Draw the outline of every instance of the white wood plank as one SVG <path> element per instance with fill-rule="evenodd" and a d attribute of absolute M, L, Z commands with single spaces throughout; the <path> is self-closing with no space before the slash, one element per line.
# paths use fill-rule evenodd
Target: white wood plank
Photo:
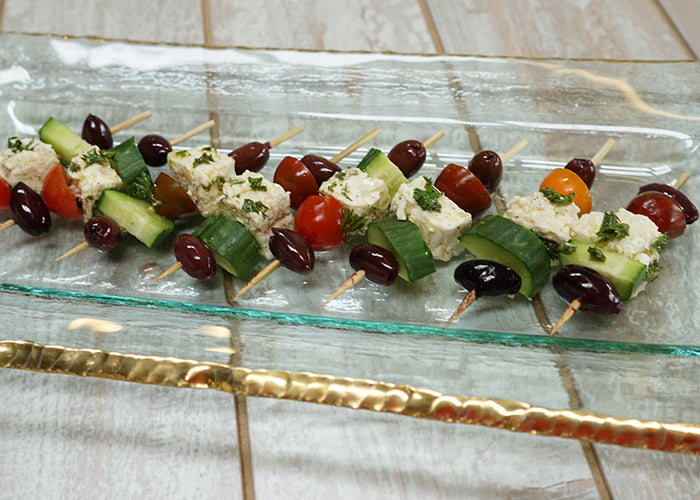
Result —
<path fill-rule="evenodd" d="M 700 55 L 700 2 L 696 0 L 658 0 L 661 5 L 676 29 L 693 52 L 696 60 Z"/>
<path fill-rule="evenodd" d="M 146 2 L 139 0 L 105 0 L 97 2 L 89 0 L 5 0 L 2 29 L 8 31 L 35 33 L 50 33 L 77 36 L 93 36 L 97 37 L 159 42 L 204 43 L 204 26 L 201 6 L 201 2 L 189 0 L 177 0 Z"/>
<path fill-rule="evenodd" d="M 240 471 L 232 397 L 228 394 L 212 391 L 175 389 L 96 379 L 0 369 L 0 465 L 4 478 L 0 498 L 182 498 L 242 498 Z"/>

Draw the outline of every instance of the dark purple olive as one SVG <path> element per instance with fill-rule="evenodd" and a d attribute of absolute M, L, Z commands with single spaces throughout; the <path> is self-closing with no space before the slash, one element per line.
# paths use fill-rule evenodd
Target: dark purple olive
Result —
<path fill-rule="evenodd" d="M 383 285 L 388 286 L 392 285 L 396 280 L 399 272 L 398 263 L 394 255 L 386 249 L 369 243 L 364 243 L 354 247 L 351 251 L 349 257 L 349 261 L 352 268 L 357 271 L 364 270 L 366 274 L 366 278 L 373 282 Z"/>
<path fill-rule="evenodd" d="M 95 115 L 89 114 L 84 121 L 82 131 L 82 138 L 90 144 L 97 146 L 101 149 L 110 149 L 113 145 L 113 140 L 111 132 L 109 128 L 104 121 Z"/>
<path fill-rule="evenodd" d="M 304 164 L 314 177 L 319 186 L 342 169 L 336 165 L 336 164 L 327 159 L 317 155 L 305 155 L 300 161 Z"/>
<path fill-rule="evenodd" d="M 415 140 L 407 140 L 395 145 L 387 155 L 390 160 L 401 170 L 404 175 L 408 178 L 415 174 L 424 164 L 426 157 L 426 149 L 422 142 Z"/>
<path fill-rule="evenodd" d="M 18 182 L 13 188 L 10 195 L 10 207 L 14 222 L 27 233 L 36 236 L 49 232 L 52 223 L 49 209 L 46 206 L 41 196 L 29 187 L 24 182 Z"/>
<path fill-rule="evenodd" d="M 565 168 L 574 172 L 580 177 L 589 188 L 592 186 L 596 173 L 596 168 L 594 163 L 589 159 L 574 158 L 568 162 Z"/>
<path fill-rule="evenodd" d="M 153 167 L 158 167 L 166 164 L 168 154 L 172 151 L 172 147 L 169 141 L 161 136 L 154 134 L 150 134 L 143 137 L 138 144 L 138 148 L 146 164 Z"/>
<path fill-rule="evenodd" d="M 485 150 L 475 154 L 468 164 L 468 168 L 481 182 L 487 191 L 490 193 L 496 190 L 501 181 L 503 173 L 503 166 L 502 161 L 499 155 L 493 151 Z"/>
<path fill-rule="evenodd" d="M 103 216 L 96 216 L 89 220 L 84 227 L 84 236 L 89 245 L 101 251 L 111 251 L 119 246 L 121 238 L 121 230 L 119 226 L 113 219 Z"/>
<path fill-rule="evenodd" d="M 681 207 L 686 219 L 686 224 L 691 224 L 698 219 L 698 210 L 694 204 L 681 192 L 675 188 L 665 184 L 653 183 L 640 187 L 639 193 L 650 191 L 660 192 L 669 196 L 675 200 Z"/>
<path fill-rule="evenodd" d="M 181 263 L 184 271 L 192 277 L 199 280 L 208 280 L 216 274 L 216 263 L 213 254 L 204 245 L 200 240 L 193 236 L 188 234 L 181 234 L 175 239 L 174 252 L 177 261 Z"/>
<path fill-rule="evenodd" d="M 598 314 L 616 314 L 622 310 L 623 302 L 614 287 L 609 280 L 595 270 L 577 265 L 568 265 L 561 268 L 553 277 L 553 285 L 555 292 L 570 303 L 576 299 L 581 302 L 580 309 Z"/>
<path fill-rule="evenodd" d="M 251 142 L 230 152 L 228 156 L 234 159 L 235 163 L 235 172 L 240 175 L 247 170 L 251 172 L 257 172 L 263 168 L 269 158 L 270 143 Z"/>
<path fill-rule="evenodd" d="M 292 230 L 284 228 L 272 228 L 272 235 L 270 238 L 270 249 L 272 253 L 280 262 L 283 266 L 292 271 L 301 274 L 307 274 L 313 270 L 315 262 L 315 255 L 310 243 L 304 236 Z"/>
<path fill-rule="evenodd" d="M 486 296 L 491 296 L 512 295 L 518 292 L 521 286 L 521 278 L 515 271 L 499 263 L 481 259 L 476 259 L 463 262 L 455 269 L 454 276 L 455 281 L 470 291 L 474 290 L 477 297 Z"/>

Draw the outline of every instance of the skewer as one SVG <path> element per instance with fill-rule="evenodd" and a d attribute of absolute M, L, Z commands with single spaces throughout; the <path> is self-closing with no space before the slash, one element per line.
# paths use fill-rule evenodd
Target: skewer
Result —
<path fill-rule="evenodd" d="M 601 148 L 595 154 L 591 159 L 594 166 L 598 166 L 600 162 L 609 152 L 615 144 L 616 142 L 613 138 L 608 138 Z"/>
<path fill-rule="evenodd" d="M 276 138 L 269 141 L 269 147 L 272 148 L 293 137 L 300 133 L 304 130 L 304 127 L 300 125 L 292 129 Z"/>
<path fill-rule="evenodd" d="M 173 146 L 182 143 L 190 138 L 200 134 L 200 133 L 213 127 L 217 123 L 213 120 L 209 120 L 209 121 L 181 135 L 170 141 L 170 145 Z"/>
<path fill-rule="evenodd" d="M 242 288 L 239 291 L 233 298 L 234 301 L 258 284 L 270 275 L 281 266 L 281 261 L 278 259 L 274 259 L 263 269 L 257 274 Z"/>
<path fill-rule="evenodd" d="M 443 328 L 446 328 L 464 312 L 477 298 L 477 294 L 476 289 L 472 289 L 465 297 L 449 319 L 443 326 Z"/>
<path fill-rule="evenodd" d="M 363 145 L 381 133 L 381 129 L 375 128 L 367 134 L 340 152 L 330 159 L 331 163 L 336 163 L 343 159 Z"/>
<path fill-rule="evenodd" d="M 427 149 L 431 147 L 441 139 L 445 136 L 444 132 L 440 131 L 425 141 L 423 143 L 424 147 Z"/>
<path fill-rule="evenodd" d="M 363 279 L 365 278 L 366 274 L 365 270 L 361 269 L 352 274 L 325 302 L 323 304 L 324 306 L 347 291 L 353 287 Z"/>
<path fill-rule="evenodd" d="M 519 152 L 527 146 L 528 142 L 524 139 L 522 139 L 509 150 L 501 156 L 501 160 L 503 164 L 504 164 L 515 156 Z"/>
<path fill-rule="evenodd" d="M 569 303 L 567 307 L 557 322 L 551 330 L 548 335 L 550 337 L 554 335 L 568 320 L 572 318 L 576 311 L 580 308 L 581 304 L 581 300 L 575 299 Z"/>
<path fill-rule="evenodd" d="M 136 116 L 122 122 L 110 128 L 110 133 L 115 133 L 131 126 L 152 116 L 152 111 L 146 111 Z"/>
<path fill-rule="evenodd" d="M 59 257 L 55 259 L 55 262 L 59 261 L 65 258 L 73 255 L 83 251 L 89 248 L 89 243 L 87 241 L 83 241 Z"/>
<path fill-rule="evenodd" d="M 155 283 L 181 269 L 182 269 L 183 265 L 181 261 L 177 261 L 165 271 L 160 275 L 156 278 L 155 278 L 153 282 Z"/>

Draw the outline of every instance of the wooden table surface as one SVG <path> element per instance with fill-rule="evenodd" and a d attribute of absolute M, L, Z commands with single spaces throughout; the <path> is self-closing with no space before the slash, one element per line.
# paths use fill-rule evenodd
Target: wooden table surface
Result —
<path fill-rule="evenodd" d="M 112 381 L 4 370 L 0 372 L 0 499 L 77 497 L 116 498 L 309 498 L 691 498 L 700 496 L 700 458 L 532 436 L 479 427 L 450 425 L 376 413 L 257 398 L 236 399 L 224 393 L 145 386 Z M 141 0 L 5 0 L 0 3 L 0 29 L 9 32 L 68 34 L 146 41 L 258 47 L 469 54 L 511 56 L 651 60 L 695 60 L 700 52 L 700 0 L 327 0 L 178 0 L 145 2 Z"/>

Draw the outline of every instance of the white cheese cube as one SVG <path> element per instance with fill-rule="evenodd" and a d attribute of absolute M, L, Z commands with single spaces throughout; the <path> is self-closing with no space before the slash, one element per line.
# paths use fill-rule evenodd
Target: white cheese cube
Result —
<path fill-rule="evenodd" d="M 0 151 L 0 176 L 7 181 L 10 187 L 22 182 L 38 193 L 42 192 L 44 179 L 50 169 L 59 163 L 58 156 L 51 146 L 36 139 L 12 137 L 8 141 L 8 149 Z"/>
<path fill-rule="evenodd" d="M 100 150 L 96 145 L 75 156 L 68 167 L 67 172 L 72 181 L 71 189 L 81 201 L 83 222 L 92 218 L 94 205 L 104 190 L 109 189 L 124 190 L 124 183 L 107 158 L 102 155 Z"/>
<path fill-rule="evenodd" d="M 540 191 L 528 196 L 515 196 L 509 201 L 504 216 L 525 227 L 536 232 L 544 238 L 562 244 L 570 240 L 572 228 L 579 218 L 580 208 L 573 203 L 565 204 L 558 204 L 550 202 Z"/>

